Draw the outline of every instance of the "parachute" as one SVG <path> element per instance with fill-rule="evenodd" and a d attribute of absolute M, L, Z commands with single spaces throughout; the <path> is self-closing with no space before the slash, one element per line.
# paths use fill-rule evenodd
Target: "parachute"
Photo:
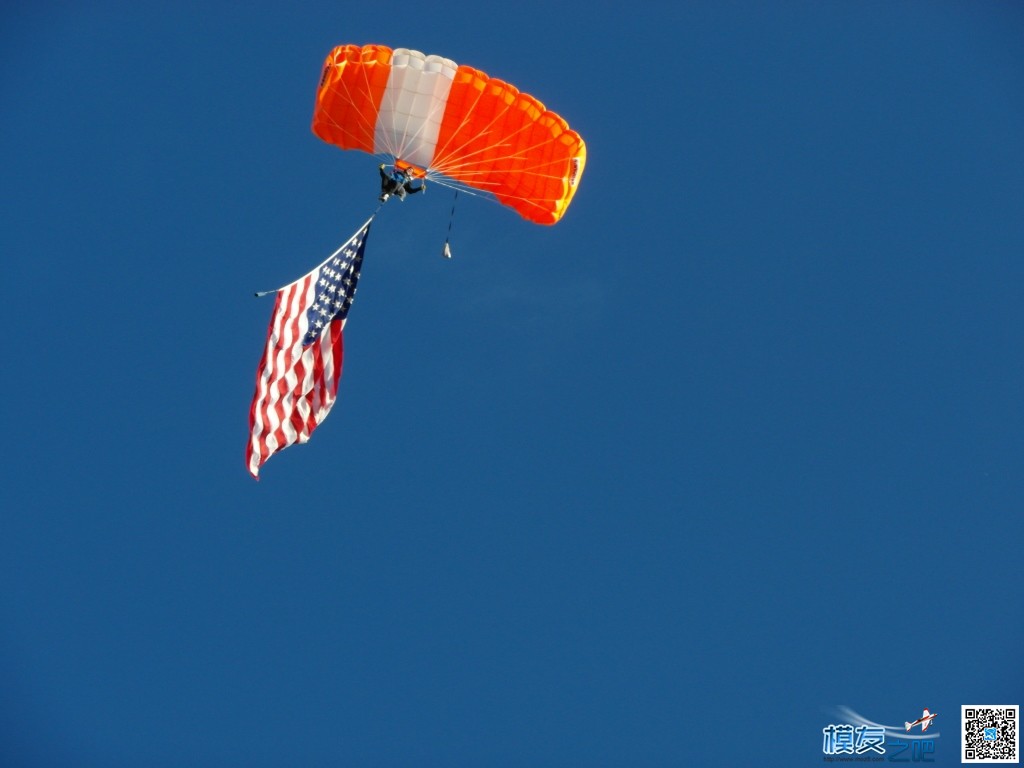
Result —
<path fill-rule="evenodd" d="M 541 224 L 555 224 L 564 214 L 577 190 L 586 160 L 585 142 L 560 116 L 546 109 L 540 101 L 511 85 L 478 70 L 435 55 L 377 45 L 341 45 L 328 54 L 316 95 L 312 131 L 321 139 L 340 148 L 390 156 L 396 165 L 415 176 L 492 198 L 518 212 L 524 219 Z"/>

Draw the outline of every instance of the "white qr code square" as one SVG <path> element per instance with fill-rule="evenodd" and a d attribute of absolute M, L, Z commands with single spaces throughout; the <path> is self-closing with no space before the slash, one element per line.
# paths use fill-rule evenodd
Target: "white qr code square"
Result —
<path fill-rule="evenodd" d="M 962 763 L 1016 764 L 1020 762 L 1019 749 L 1020 727 L 1019 705 L 962 705 Z"/>

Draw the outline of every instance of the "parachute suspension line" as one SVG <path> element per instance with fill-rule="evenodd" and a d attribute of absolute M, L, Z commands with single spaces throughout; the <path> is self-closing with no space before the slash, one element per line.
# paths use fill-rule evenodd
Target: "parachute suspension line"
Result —
<path fill-rule="evenodd" d="M 498 205 L 502 204 L 493 193 L 481 188 L 474 188 L 465 183 L 443 175 L 439 172 L 429 174 L 428 179 L 433 183 L 471 196 L 479 198 Z M 529 202 L 533 205 L 538 205 L 526 197 L 511 195 L 505 195 L 505 199 L 525 202 Z"/>
<path fill-rule="evenodd" d="M 454 218 L 455 207 L 459 193 L 459 191 L 456 187 L 453 200 L 446 239 L 443 247 L 442 254 L 443 258 L 451 259 L 452 255 L 450 247 L 450 240 Z"/>
<path fill-rule="evenodd" d="M 439 166 L 447 163 L 449 157 L 454 157 L 460 154 L 471 141 L 485 136 L 491 133 L 496 126 L 500 126 L 511 110 L 511 103 L 506 101 L 501 111 L 496 111 L 488 124 L 480 127 L 474 136 L 468 136 L 461 146 L 450 147 L 446 144 L 440 151 L 435 152 L 435 156 L 443 157 Z M 474 113 L 484 94 L 484 89 L 478 89 L 473 105 L 466 110 L 458 130 L 452 134 L 452 138 L 468 124 L 470 115 Z M 530 127 L 525 125 L 518 130 L 528 129 Z"/>
<path fill-rule="evenodd" d="M 443 175 L 439 172 L 429 172 L 428 179 L 433 183 L 458 192 L 487 201 L 496 205 L 501 205 L 501 202 L 496 198 L 494 194 L 480 189 L 475 189 L 464 183 Z M 535 202 L 529 200 L 529 198 L 518 196 L 506 195 L 506 199 L 512 199 L 530 203 L 532 205 L 539 207 Z"/>
<path fill-rule="evenodd" d="M 480 189 L 475 189 L 467 184 L 451 177 L 446 176 L 432 168 L 428 169 L 426 178 L 432 183 L 468 195 L 494 201 L 493 193 Z"/>

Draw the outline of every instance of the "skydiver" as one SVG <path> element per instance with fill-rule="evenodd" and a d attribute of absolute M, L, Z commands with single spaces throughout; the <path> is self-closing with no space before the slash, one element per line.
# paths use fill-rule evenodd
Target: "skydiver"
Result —
<path fill-rule="evenodd" d="M 425 178 L 420 180 L 420 186 L 412 187 L 413 178 L 404 170 L 397 167 L 390 173 L 385 170 L 385 164 L 380 164 L 379 169 L 381 180 L 381 194 L 378 201 L 385 203 L 392 194 L 403 201 L 408 194 L 414 194 L 425 190 L 426 184 Z"/>

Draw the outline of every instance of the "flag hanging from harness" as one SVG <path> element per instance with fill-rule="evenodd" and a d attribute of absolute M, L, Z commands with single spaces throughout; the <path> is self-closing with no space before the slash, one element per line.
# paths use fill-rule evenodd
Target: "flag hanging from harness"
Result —
<path fill-rule="evenodd" d="M 307 275 L 276 291 L 276 299 L 263 355 L 257 370 L 255 391 L 250 410 L 250 437 L 246 453 L 247 470 L 257 479 L 260 468 L 273 454 L 293 444 L 307 442 L 313 431 L 327 416 L 334 402 L 342 370 L 344 325 L 356 291 L 372 216 L 345 244 Z"/>

